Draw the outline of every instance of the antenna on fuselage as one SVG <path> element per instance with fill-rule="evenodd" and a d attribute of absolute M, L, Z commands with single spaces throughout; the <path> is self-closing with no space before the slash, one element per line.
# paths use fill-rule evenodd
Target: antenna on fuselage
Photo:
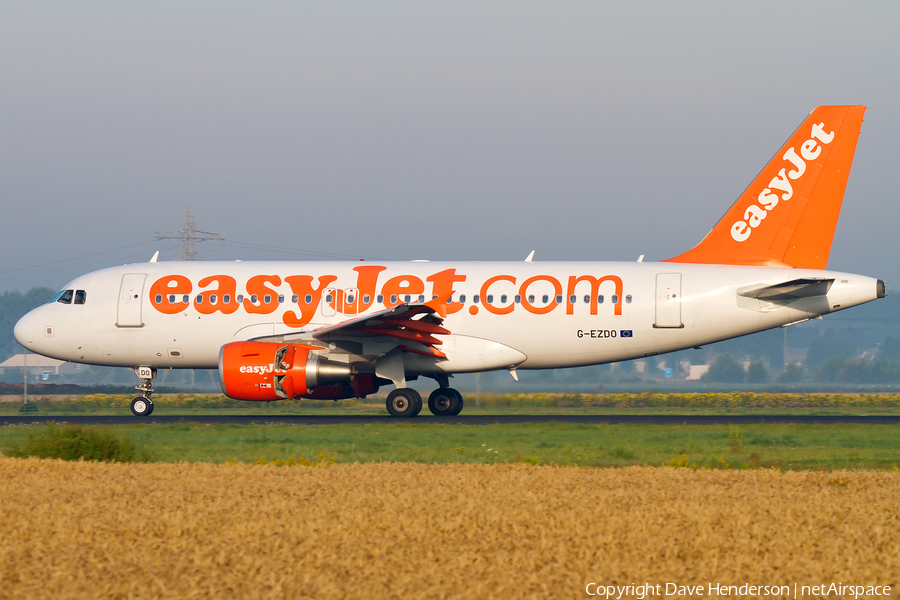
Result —
<path fill-rule="evenodd" d="M 193 210 L 189 206 L 186 210 L 182 230 L 159 231 L 155 232 L 155 240 L 172 239 L 181 239 L 181 247 L 180 260 L 185 261 L 195 261 L 197 253 L 194 243 L 204 241 L 224 241 L 225 239 L 221 234 L 197 230 L 194 224 Z"/>

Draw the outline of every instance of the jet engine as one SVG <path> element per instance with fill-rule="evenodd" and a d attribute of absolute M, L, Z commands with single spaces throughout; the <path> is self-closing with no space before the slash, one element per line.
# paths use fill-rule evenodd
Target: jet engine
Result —
<path fill-rule="evenodd" d="M 351 397 L 362 397 L 377 390 L 373 376 L 353 375 L 349 364 L 329 360 L 312 351 L 320 349 L 309 345 L 245 341 L 226 344 L 221 348 L 219 356 L 219 374 L 221 387 L 226 395 L 232 398 L 244 400 L 267 401 L 300 397 L 337 399 Z"/>

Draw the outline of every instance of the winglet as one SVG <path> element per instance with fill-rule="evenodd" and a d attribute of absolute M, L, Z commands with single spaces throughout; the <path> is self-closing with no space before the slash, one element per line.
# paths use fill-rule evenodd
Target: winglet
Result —
<path fill-rule="evenodd" d="M 524 262 L 533 262 L 533 259 L 535 252 L 533 249 L 526 258 Z"/>
<path fill-rule="evenodd" d="M 690 251 L 661 262 L 796 267 L 822 269 L 826 266 L 866 106 L 820 106 L 813 111 L 704 239 Z"/>
<path fill-rule="evenodd" d="M 159 255 L 159 251 L 157 250 L 152 257 L 149 262 L 152 263 L 156 263 Z"/>

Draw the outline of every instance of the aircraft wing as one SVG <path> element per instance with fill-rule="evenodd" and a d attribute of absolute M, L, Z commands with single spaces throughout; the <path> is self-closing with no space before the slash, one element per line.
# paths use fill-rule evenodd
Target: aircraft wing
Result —
<path fill-rule="evenodd" d="M 426 303 L 409 303 L 354 318 L 309 332 L 314 339 L 325 342 L 375 337 L 391 342 L 402 350 L 418 354 L 440 358 L 447 358 L 438 348 L 443 342 L 434 335 L 446 335 L 451 332 L 442 326 L 443 320 L 446 315 L 446 298 L 438 298 Z"/>
<path fill-rule="evenodd" d="M 835 280 L 822 278 L 801 278 L 777 284 L 747 288 L 737 291 L 740 296 L 773 302 L 780 301 L 786 301 L 815 296 L 823 296 L 827 294 Z"/>

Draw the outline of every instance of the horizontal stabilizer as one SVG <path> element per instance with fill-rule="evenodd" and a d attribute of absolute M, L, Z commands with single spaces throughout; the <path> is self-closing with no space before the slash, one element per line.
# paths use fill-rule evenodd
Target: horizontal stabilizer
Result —
<path fill-rule="evenodd" d="M 797 279 L 778 284 L 760 287 L 755 287 L 737 291 L 740 296 L 767 301 L 781 301 L 826 295 L 834 282 L 834 279 L 806 278 L 808 279 Z"/>

